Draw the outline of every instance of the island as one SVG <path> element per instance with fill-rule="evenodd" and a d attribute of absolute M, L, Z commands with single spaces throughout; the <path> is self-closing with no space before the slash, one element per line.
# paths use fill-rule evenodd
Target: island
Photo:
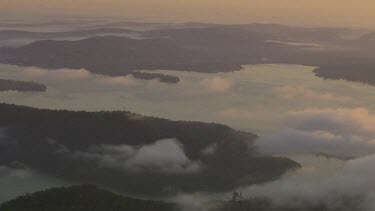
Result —
<path fill-rule="evenodd" d="M 24 81 L 12 80 L 0 79 L 0 92 L 9 91 L 29 92 L 44 92 L 48 89 L 47 88 L 45 85 L 30 81 Z"/>

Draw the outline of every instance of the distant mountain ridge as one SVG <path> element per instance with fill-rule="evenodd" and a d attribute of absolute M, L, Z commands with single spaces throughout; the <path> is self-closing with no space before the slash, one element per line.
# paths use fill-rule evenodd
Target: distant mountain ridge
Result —
<path fill-rule="evenodd" d="M 259 24 L 241 25 L 206 25 L 192 24 L 192 26 L 186 27 L 152 29 L 136 32 L 145 39 L 133 39 L 125 37 L 107 36 L 96 36 L 97 32 L 127 32 L 127 29 L 108 28 L 84 31 L 70 32 L 64 34 L 76 33 L 94 36 L 90 38 L 77 41 L 38 41 L 26 46 L 15 48 L 0 48 L 0 62 L 25 66 L 37 66 L 49 69 L 69 68 L 76 69 L 84 68 L 95 73 L 107 75 L 127 75 L 132 74 L 138 78 L 147 79 L 158 79 L 164 82 L 176 83 L 180 80 L 176 77 L 156 74 L 134 72 L 134 70 L 158 70 L 162 69 L 206 72 L 210 73 L 217 72 L 240 70 L 244 64 L 275 63 L 299 64 L 319 67 L 314 71 L 317 76 L 332 79 L 342 79 L 361 82 L 375 85 L 375 71 L 374 52 L 371 46 L 375 46 L 375 41 L 371 37 L 371 32 L 364 32 L 347 29 L 291 27 L 280 25 Z M 28 36 L 58 36 L 53 34 L 44 33 L 40 34 L 31 34 Z M 3 36 L 10 38 L 9 34 L 3 31 Z M 64 32 L 58 32 L 59 36 L 63 36 Z"/>
<path fill-rule="evenodd" d="M 97 29 L 75 30 L 74 31 L 52 32 L 34 32 L 19 30 L 0 30 L 0 41 L 11 39 L 52 39 L 56 38 L 73 37 L 79 37 L 92 36 L 96 34 L 119 34 L 134 33 L 138 33 L 135 31 L 126 29 L 118 28 L 99 28 Z"/>

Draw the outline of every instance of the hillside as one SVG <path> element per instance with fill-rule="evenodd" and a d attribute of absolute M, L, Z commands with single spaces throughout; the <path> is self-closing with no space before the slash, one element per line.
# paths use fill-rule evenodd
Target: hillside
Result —
<path fill-rule="evenodd" d="M 176 206 L 173 204 L 163 202 L 135 199 L 121 196 L 108 191 L 102 190 L 92 186 L 72 186 L 74 187 L 62 188 L 54 188 L 47 190 L 25 195 L 4 203 L 0 207 L 0 211 L 81 211 L 154 211 L 170 211 L 175 210 Z"/>
<path fill-rule="evenodd" d="M 83 183 L 96 184 L 110 187 L 131 193 L 156 194 L 169 194 L 181 191 L 206 191 L 229 190 L 234 187 L 274 180 L 290 169 L 299 167 L 299 164 L 287 158 L 266 156 L 258 153 L 252 144 L 258 136 L 250 133 L 240 132 L 223 125 L 211 123 L 175 121 L 151 117 L 146 117 L 127 112 L 89 112 L 81 111 L 77 112 L 62 110 L 44 110 L 6 104 L 0 104 L 0 128 L 5 128 L 5 136 L 14 142 L 0 142 L 0 165 L 6 165 L 14 161 L 21 162 L 34 169 L 62 178 Z"/>
<path fill-rule="evenodd" d="M 346 211 L 350 210 L 363 211 L 369 211 L 365 204 L 366 197 L 360 196 L 352 197 L 354 196 L 348 196 L 346 197 L 338 197 L 328 203 L 323 201 L 309 202 L 296 199 L 293 201 L 286 201 L 283 203 L 275 203 L 272 199 L 266 198 L 250 198 L 238 200 L 223 201 L 217 204 L 209 211 L 253 211 L 251 210 L 258 211 Z"/>

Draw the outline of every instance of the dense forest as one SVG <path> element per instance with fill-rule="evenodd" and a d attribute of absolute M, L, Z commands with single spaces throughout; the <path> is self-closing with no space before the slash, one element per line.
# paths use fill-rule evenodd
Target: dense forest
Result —
<path fill-rule="evenodd" d="M 176 211 L 183 210 L 190 205 L 183 205 L 175 203 L 138 199 L 122 196 L 106 190 L 100 189 L 91 185 L 70 186 L 72 187 L 53 188 L 17 197 L 0 205 L 0 211 L 139 211 Z M 367 211 L 362 202 L 362 198 L 344 198 L 338 199 L 330 205 L 322 202 L 313 203 L 309 203 L 305 201 L 291 201 L 283 203 L 276 203 L 268 198 L 243 198 L 241 193 L 234 192 L 232 198 L 227 200 L 213 200 L 205 205 L 200 205 L 203 207 L 196 207 L 200 210 L 215 211 L 347 211 L 351 210 L 362 211 Z"/>
<path fill-rule="evenodd" d="M 311 202 L 298 200 L 292 201 L 286 201 L 282 203 L 276 203 L 268 198 L 264 198 L 260 197 L 256 198 L 238 198 L 235 197 L 230 200 L 226 201 L 222 201 L 216 204 L 210 211 L 354 211 L 352 210 L 361 211 L 369 211 L 364 204 L 364 198 L 358 197 L 348 197 L 338 198 L 334 201 L 328 204 L 325 202 Z M 234 195 L 239 193 L 234 192 Z"/>
<path fill-rule="evenodd" d="M 3 91 L 19 91 L 23 92 L 30 91 L 40 92 L 44 92 L 48 89 L 47 88 L 45 85 L 30 81 L 20 81 L 12 80 L 0 79 L 0 92 Z"/>
<path fill-rule="evenodd" d="M 48 110 L 5 104 L 0 104 L 0 128 L 4 128 L 5 141 L 0 141 L 0 165 L 7 165 L 14 161 L 21 162 L 34 169 L 66 179 L 84 183 L 103 185 L 131 193 L 159 194 L 171 194 L 181 190 L 188 191 L 208 191 L 227 190 L 239 186 L 269 181 L 277 178 L 288 170 L 299 167 L 298 163 L 286 158 L 268 156 L 259 154 L 252 144 L 258 136 L 252 134 L 235 130 L 223 125 L 211 123 L 176 121 L 142 116 L 128 112 L 117 111 L 109 112 L 95 112 L 56 110 Z M 129 150 L 140 152 L 150 150 L 160 139 L 174 139 L 177 143 L 172 146 L 172 151 L 167 149 L 165 153 L 175 156 L 185 163 L 175 166 L 174 159 L 169 157 L 156 163 L 157 167 L 166 164 L 168 168 L 184 170 L 191 166 L 200 166 L 200 171 L 192 173 L 150 171 L 134 172 L 129 171 L 126 167 L 128 157 L 124 157 Z M 115 159 L 115 165 L 108 165 Z M 141 163 L 137 163 L 143 167 L 148 168 Z M 124 148 L 125 152 L 118 152 Z"/>
<path fill-rule="evenodd" d="M 155 201 L 136 199 L 121 196 L 108 191 L 102 190 L 92 186 L 84 185 L 86 186 L 76 186 L 64 188 L 54 188 L 47 190 L 25 195 L 4 203 L 0 207 L 0 211 L 172 211 L 176 210 L 176 205 L 170 203 Z"/>

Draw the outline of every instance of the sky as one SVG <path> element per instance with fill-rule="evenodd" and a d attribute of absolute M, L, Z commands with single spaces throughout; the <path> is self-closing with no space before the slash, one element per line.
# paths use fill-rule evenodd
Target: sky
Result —
<path fill-rule="evenodd" d="M 84 17 L 88 16 L 99 17 L 120 17 L 133 18 L 137 20 L 152 21 L 170 21 L 185 22 L 189 21 L 200 22 L 237 23 L 267 22 L 288 24 L 291 25 L 323 26 L 366 27 L 374 28 L 375 24 L 374 20 L 375 16 L 375 1 L 371 0 L 260 0 L 158 0 L 31 0 L 0 0 L 0 17 L 12 19 L 28 16 L 37 17 L 44 16 L 77 16 Z"/>

